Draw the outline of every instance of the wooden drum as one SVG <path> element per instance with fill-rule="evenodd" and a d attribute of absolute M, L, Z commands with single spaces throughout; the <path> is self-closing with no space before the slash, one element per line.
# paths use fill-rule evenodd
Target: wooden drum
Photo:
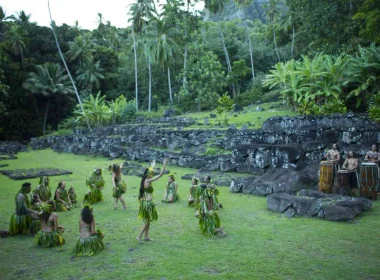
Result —
<path fill-rule="evenodd" d="M 335 166 L 336 164 L 326 161 L 321 161 L 320 164 L 319 184 L 319 191 L 326 193 L 331 193 L 334 183 L 334 172 Z"/>
<path fill-rule="evenodd" d="M 347 170 L 339 170 L 338 172 L 337 170 L 336 181 L 336 192 L 337 194 L 346 195 L 351 195 L 351 172 Z"/>
<path fill-rule="evenodd" d="M 373 200 L 377 200 L 377 194 L 376 190 L 378 174 L 378 169 L 376 164 L 374 163 L 362 163 L 360 167 L 360 196 L 363 197 L 369 198 Z"/>

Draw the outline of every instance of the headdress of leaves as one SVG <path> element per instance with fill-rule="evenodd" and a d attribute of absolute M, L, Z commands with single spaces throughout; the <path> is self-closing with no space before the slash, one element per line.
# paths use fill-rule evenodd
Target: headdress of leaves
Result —
<path fill-rule="evenodd" d="M 199 178 L 195 177 L 194 176 L 192 180 L 195 180 L 197 185 L 199 182 Z"/>
<path fill-rule="evenodd" d="M 48 213 L 52 212 L 52 206 L 45 202 L 42 202 L 41 205 L 42 212 L 44 212 Z"/>
<path fill-rule="evenodd" d="M 154 173 L 154 167 L 156 163 L 154 159 L 151 163 L 151 164 L 148 168 L 148 174 L 153 175 Z"/>
<path fill-rule="evenodd" d="M 87 203 L 85 203 L 83 207 L 84 208 L 88 208 L 92 213 L 93 208 L 91 204 Z"/>
<path fill-rule="evenodd" d="M 175 176 L 172 172 L 170 175 L 169 173 L 169 178 L 170 176 L 173 180 L 174 182 L 175 180 Z"/>

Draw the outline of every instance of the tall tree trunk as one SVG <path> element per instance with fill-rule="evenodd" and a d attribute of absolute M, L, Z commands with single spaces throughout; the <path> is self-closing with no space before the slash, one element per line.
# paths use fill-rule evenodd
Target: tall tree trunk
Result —
<path fill-rule="evenodd" d="M 149 113 L 151 110 L 152 94 L 152 72 L 151 68 L 152 66 L 149 58 L 148 60 L 148 64 L 149 80 L 149 96 L 148 109 Z"/>
<path fill-rule="evenodd" d="M 226 47 L 223 33 L 221 27 L 220 23 L 218 24 L 219 30 L 219 32 L 221 39 L 226 60 L 228 73 L 231 73 L 232 71 L 231 63 L 230 60 L 227 48 Z M 235 91 L 235 87 L 233 83 L 232 82 L 232 88 L 233 96 L 234 98 L 236 94 Z"/>
<path fill-rule="evenodd" d="M 43 126 L 43 123 L 42 125 L 41 120 L 38 108 L 35 97 L 32 93 L 31 96 L 33 100 L 33 104 L 36 111 L 37 118 L 39 123 L 40 123 L 41 126 Z"/>
<path fill-rule="evenodd" d="M 171 105 L 173 105 L 173 100 L 172 93 L 171 82 L 170 69 L 171 68 L 167 67 L 168 71 L 168 79 L 169 95 Z"/>
<path fill-rule="evenodd" d="M 252 46 L 251 42 L 250 35 L 246 21 L 247 20 L 244 20 L 245 28 L 248 40 L 250 52 L 251 66 L 252 76 L 252 80 L 254 80 L 254 74 L 255 74 L 254 70 L 253 53 Z"/>
<path fill-rule="evenodd" d="M 49 99 L 47 104 L 44 117 L 43 126 L 43 135 L 45 135 L 46 131 L 46 127 L 48 112 L 49 106 L 51 99 Z"/>
<path fill-rule="evenodd" d="M 50 5 L 49 0 L 48 1 L 48 7 L 51 24 L 51 26 L 55 40 L 59 53 L 60 56 L 63 63 L 68 74 L 74 90 L 79 104 L 82 112 L 85 117 L 88 128 L 89 129 L 91 129 L 89 121 L 86 115 L 86 113 L 83 107 L 83 105 L 75 84 L 65 60 L 62 53 L 55 30 L 55 25 L 53 22 L 50 9 Z"/>
<path fill-rule="evenodd" d="M 135 96 L 136 102 L 135 100 L 136 107 L 136 111 L 138 111 L 138 77 L 137 58 L 136 41 L 134 30 L 133 31 L 134 27 L 132 24 L 132 35 L 133 39 L 134 53 L 135 71 Z"/>
<path fill-rule="evenodd" d="M 185 40 L 184 57 L 184 68 L 183 83 L 183 87 L 186 91 L 187 89 L 187 79 L 186 75 L 187 61 L 188 45 L 187 41 L 189 40 L 187 39 L 188 33 L 188 22 L 189 6 L 189 2 L 190 0 L 189 0 L 185 2 L 187 2 L 187 10 L 185 16 L 185 31 L 184 29 L 185 35 Z"/>
<path fill-rule="evenodd" d="M 276 52 L 278 58 L 278 62 L 280 62 L 280 58 L 277 47 L 276 40 L 275 28 L 273 24 L 272 26 L 273 32 L 273 39 Z"/>
<path fill-rule="evenodd" d="M 293 58 L 294 43 L 295 39 L 295 28 L 293 24 L 292 27 L 292 38 L 291 53 L 291 58 Z"/>

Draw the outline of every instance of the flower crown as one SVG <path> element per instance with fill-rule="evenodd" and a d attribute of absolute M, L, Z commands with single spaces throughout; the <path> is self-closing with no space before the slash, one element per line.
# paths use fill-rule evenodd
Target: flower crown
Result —
<path fill-rule="evenodd" d="M 154 167 L 156 163 L 154 159 L 151 163 L 151 164 L 148 168 L 148 174 L 153 176 L 154 174 Z"/>

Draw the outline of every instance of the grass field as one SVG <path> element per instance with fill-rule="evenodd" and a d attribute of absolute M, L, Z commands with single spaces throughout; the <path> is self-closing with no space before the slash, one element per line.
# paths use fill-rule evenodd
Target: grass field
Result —
<path fill-rule="evenodd" d="M 380 279 L 380 202 L 375 202 L 371 210 L 361 215 L 352 223 L 341 223 L 329 222 L 313 218 L 297 218 L 289 219 L 266 209 L 266 198 L 239 194 L 231 194 L 226 187 L 220 187 L 220 199 L 224 207 L 219 213 L 227 234 L 225 238 L 215 237 L 207 238 L 201 235 L 193 209 L 187 207 L 189 181 L 180 180 L 181 175 L 196 172 L 194 170 L 168 166 L 176 175 L 182 200 L 175 204 L 157 204 L 159 220 L 151 225 L 151 236 L 155 241 L 140 245 L 135 239 L 142 225 L 142 221 L 137 219 L 138 206 L 137 195 L 140 178 L 127 176 L 122 177 L 128 184 L 127 192 L 124 196 L 128 207 L 127 211 L 113 210 L 111 191 L 111 175 L 105 168 L 111 163 L 107 158 L 54 153 L 50 150 L 21 152 L 16 160 L 8 160 L 0 162 L 10 164 L 3 169 L 53 167 L 74 171 L 72 175 L 50 177 L 51 186 L 54 190 L 59 180 L 65 180 L 68 187 L 74 186 L 80 199 L 86 191 L 85 178 L 90 175 L 94 167 L 103 167 L 106 186 L 104 191 L 105 201 L 94 205 L 94 213 L 98 228 L 104 231 L 106 248 L 99 255 L 92 257 L 73 257 L 71 253 L 78 237 L 78 222 L 81 208 L 59 214 L 59 223 L 65 226 L 66 245 L 45 250 L 36 246 L 34 238 L 26 235 L 9 238 L 0 238 L 0 279 L 265 279 Z M 13 181 L 0 174 L 0 229 L 7 229 L 10 217 L 14 209 L 14 197 L 23 181 Z M 154 195 L 157 203 L 162 199 L 167 176 L 154 183 L 155 190 Z M 30 179 L 34 189 L 39 179 Z"/>

